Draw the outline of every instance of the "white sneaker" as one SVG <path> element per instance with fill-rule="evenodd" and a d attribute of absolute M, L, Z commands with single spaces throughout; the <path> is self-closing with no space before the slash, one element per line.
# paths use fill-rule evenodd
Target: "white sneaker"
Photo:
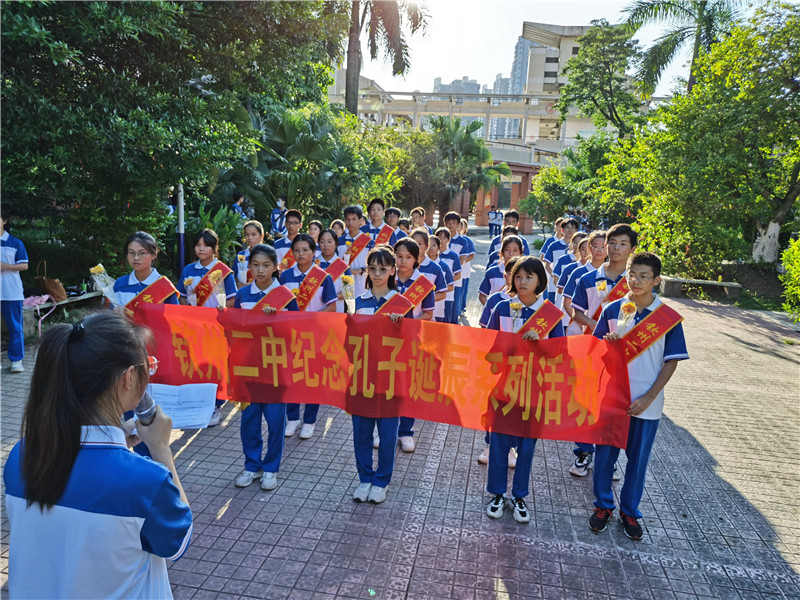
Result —
<path fill-rule="evenodd" d="M 10 372 L 13 373 L 20 373 L 24 372 L 24 367 L 22 362 L 21 360 L 19 361 L 15 361 L 11 362 L 10 368 Z"/>
<path fill-rule="evenodd" d="M 357 502 L 365 502 L 368 500 L 372 486 L 370 483 L 360 483 L 356 489 L 353 495 L 353 499 Z"/>
<path fill-rule="evenodd" d="M 616 463 L 615 462 L 612 477 L 612 481 L 620 481 L 622 478 L 622 473 L 620 469 L 618 467 Z"/>
<path fill-rule="evenodd" d="M 315 423 L 307 424 L 309 423 L 304 423 L 301 428 L 299 436 L 300 439 L 310 439 L 313 435 L 315 427 Z"/>
<path fill-rule="evenodd" d="M 402 451 L 409 453 L 415 452 L 415 444 L 413 436 L 403 436 L 399 438 L 401 446 Z"/>
<path fill-rule="evenodd" d="M 300 420 L 288 420 L 285 430 L 285 437 L 292 437 L 295 433 L 300 425 Z"/>
<path fill-rule="evenodd" d="M 528 508 L 526 504 L 522 498 L 517 498 L 509 501 L 513 507 L 513 516 L 516 521 L 520 523 L 526 523 L 530 522 L 531 518 Z"/>
<path fill-rule="evenodd" d="M 386 487 L 381 487 L 373 485 L 370 490 L 368 500 L 370 503 L 377 504 L 384 502 L 386 498 Z"/>
<path fill-rule="evenodd" d="M 245 470 L 236 478 L 234 483 L 236 487 L 243 488 L 248 486 L 254 481 L 262 477 L 262 471 L 253 472 Z"/>
<path fill-rule="evenodd" d="M 508 463 L 508 467 L 512 469 L 516 468 L 517 458 L 517 452 L 516 448 L 512 448 L 509 450 Z"/>
<path fill-rule="evenodd" d="M 506 500 L 502 494 L 495 495 L 487 506 L 486 512 L 489 517 L 495 519 L 502 517 L 505 508 Z"/>
<path fill-rule="evenodd" d="M 489 456 L 489 445 L 486 445 L 485 449 L 482 452 L 478 457 L 476 461 L 480 464 L 488 464 Z"/>
<path fill-rule="evenodd" d="M 277 486 L 277 479 L 275 473 L 264 472 L 261 479 L 261 489 L 267 491 L 275 489 Z"/>
<path fill-rule="evenodd" d="M 379 435 L 376 429 L 373 433 L 373 448 L 377 449 L 380 445 L 380 440 Z"/>
<path fill-rule="evenodd" d="M 568 471 L 575 476 L 583 477 L 587 475 L 593 461 L 593 453 L 581 452 L 576 457 L 573 464 Z"/>
<path fill-rule="evenodd" d="M 220 422 L 222 418 L 222 412 L 220 407 L 215 407 L 210 420 L 207 427 L 212 427 L 217 426 Z"/>

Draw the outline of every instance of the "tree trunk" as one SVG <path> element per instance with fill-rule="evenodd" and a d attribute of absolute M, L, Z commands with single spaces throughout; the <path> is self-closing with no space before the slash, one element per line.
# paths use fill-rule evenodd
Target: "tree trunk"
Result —
<path fill-rule="evenodd" d="M 691 93 L 696 81 L 694 73 L 696 61 L 699 55 L 700 47 L 700 25 L 696 28 L 692 59 L 690 65 L 690 71 L 687 84 L 687 93 Z"/>
<path fill-rule="evenodd" d="M 779 249 L 778 237 L 780 233 L 781 227 L 780 222 L 774 221 L 770 221 L 767 227 L 758 226 L 759 236 L 753 248 L 752 257 L 755 262 L 759 262 L 776 263 L 778 259 Z"/>
<path fill-rule="evenodd" d="M 357 116 L 358 108 L 358 93 L 361 61 L 360 52 L 360 0 L 354 0 L 352 4 L 347 58 L 346 77 L 345 104 L 347 111 Z"/>

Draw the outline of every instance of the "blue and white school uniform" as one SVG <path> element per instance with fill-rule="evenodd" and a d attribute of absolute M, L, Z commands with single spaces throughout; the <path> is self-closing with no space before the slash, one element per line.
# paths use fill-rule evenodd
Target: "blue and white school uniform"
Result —
<path fill-rule="evenodd" d="M 271 233 L 274 235 L 280 235 L 285 236 L 287 232 L 285 224 L 287 208 L 280 209 L 276 207 L 273 208 L 270 216 L 271 228 Z"/>
<path fill-rule="evenodd" d="M 285 236 L 274 241 L 273 247 L 275 248 L 279 266 L 283 259 L 292 247 L 292 240 Z"/>
<path fill-rule="evenodd" d="M 462 286 L 462 297 L 460 309 L 462 313 L 466 308 L 466 303 L 468 295 L 471 272 L 471 264 L 475 257 L 475 247 L 473 241 L 467 236 L 460 236 L 464 241 L 467 252 L 470 257 L 467 261 L 462 264 L 462 279 L 464 282 Z"/>
<path fill-rule="evenodd" d="M 326 274 L 325 277 L 306 307 L 306 312 L 317 312 L 336 302 L 337 298 L 334 284 L 330 276 Z M 314 267 L 313 263 L 306 272 L 301 272 L 296 264 L 290 268 L 280 273 L 280 283 L 294 292 L 299 289 L 309 271 Z M 306 404 L 302 421 L 306 424 L 315 424 L 320 404 Z M 300 403 L 287 403 L 287 420 L 296 421 L 300 419 L 299 409 Z"/>
<path fill-rule="evenodd" d="M 562 292 L 562 300 L 569 298 L 571 302 L 576 292 L 578 282 L 583 275 L 596 270 L 589 261 L 585 265 L 577 266 L 569 276 Z M 566 335 L 581 335 L 583 331 L 582 326 L 572 320 L 567 328 Z"/>
<path fill-rule="evenodd" d="M 495 252 L 499 253 L 501 248 L 502 242 L 502 235 L 498 235 L 491 241 L 488 253 L 490 255 Z M 516 234 L 522 241 L 523 249 L 523 255 L 530 255 L 530 250 L 527 241 L 521 234 Z"/>
<path fill-rule="evenodd" d="M 432 289 L 425 297 L 413 310 L 411 314 L 406 316 L 406 318 L 420 318 L 423 312 L 433 312 L 435 308 L 435 303 L 434 292 Z M 413 437 L 413 426 L 415 419 L 401 416 L 400 420 L 398 437 Z M 416 268 L 411 277 L 404 282 L 396 277 L 396 283 L 397 291 L 402 294 L 419 278 L 424 276 Z"/>
<path fill-rule="evenodd" d="M 361 273 L 354 275 L 354 288 L 355 296 L 358 297 L 366 291 L 366 277 L 367 257 L 369 252 L 374 246 L 374 242 L 370 241 L 367 245 L 351 263 L 349 254 L 347 252 L 349 247 L 348 242 L 351 244 L 355 238 L 346 231 L 343 235 L 339 237 L 337 249 L 337 255 L 349 264 L 350 269 L 355 270 L 361 270 Z"/>
<path fill-rule="evenodd" d="M 462 269 L 459 254 L 449 249 L 439 253 L 439 261 L 446 263 L 454 275 L 454 288 L 452 292 L 448 292 L 445 308 L 445 313 L 446 322 L 456 324 L 458 315 L 455 308 L 456 297 L 459 292 L 459 281 L 456 277 L 462 273 Z"/>
<path fill-rule="evenodd" d="M 249 247 L 237 253 L 237 254 L 231 267 L 234 272 L 236 281 L 239 286 L 243 286 L 248 283 L 249 261 L 250 250 Z"/>
<path fill-rule="evenodd" d="M 398 437 L 399 417 L 388 417 L 374 418 L 352 415 L 354 449 L 357 469 L 360 483 L 372 484 L 377 487 L 386 487 L 391 481 Z M 355 300 L 355 315 L 374 315 L 378 309 L 398 292 L 390 290 L 387 295 L 379 299 L 374 296 L 370 290 Z M 378 451 L 378 468 L 373 468 L 373 432 L 377 426 L 380 443 Z"/>
<path fill-rule="evenodd" d="M 505 300 L 510 300 L 511 296 L 505 291 L 501 290 L 492 294 L 488 297 L 479 320 L 479 326 L 482 328 L 487 328 L 492 312 L 498 303 Z"/>
<path fill-rule="evenodd" d="M 455 281 L 453 314 L 454 318 L 453 323 L 457 323 L 458 317 L 460 315 L 463 299 L 465 277 L 469 277 L 469 266 L 461 262 L 464 259 L 470 254 L 469 252 L 467 238 L 459 234 L 452 236 L 447 249 L 458 256 L 461 269 L 461 278 Z"/>
<path fill-rule="evenodd" d="M 24 357 L 23 303 L 24 299 L 23 287 L 19 271 L 1 270 L 0 275 L 0 311 L 8 329 L 9 335 L 8 357 L 11 362 L 21 361 Z M 20 240 L 5 230 L 0 239 L 0 262 L 7 264 L 25 264 L 29 261 L 25 246 Z"/>
<path fill-rule="evenodd" d="M 564 311 L 564 292 L 571 275 L 579 268 L 583 266 L 578 259 L 576 261 L 567 265 L 562 269 L 557 284 L 557 295 L 560 300 L 560 304 L 556 306 L 561 310 Z M 568 326 L 570 322 L 570 318 L 565 314 L 563 321 L 566 331 L 566 335 L 571 335 L 568 330 Z"/>
<path fill-rule="evenodd" d="M 550 245 L 560 238 L 559 238 L 555 236 L 551 236 L 544 241 L 542 246 L 540 250 L 540 256 L 543 256 L 548 249 L 549 249 Z"/>
<path fill-rule="evenodd" d="M 251 403 L 241 412 L 240 431 L 246 471 L 255 472 L 278 473 L 285 440 L 286 419 L 286 403 Z M 234 307 L 251 310 L 261 299 L 281 284 L 274 278 L 272 284 L 262 291 L 254 281 L 237 291 Z M 263 459 L 262 415 L 268 426 L 267 450 Z M 283 311 L 299 311 L 297 303 L 293 298 Z"/>
<path fill-rule="evenodd" d="M 505 276 L 505 266 L 496 264 L 486 269 L 483 280 L 479 288 L 479 297 L 483 297 L 487 298 L 493 294 L 501 290 L 506 284 L 504 274 Z"/>
<path fill-rule="evenodd" d="M 435 302 L 434 320 L 438 322 L 447 322 L 447 314 L 448 298 L 452 298 L 454 287 L 454 278 L 452 272 L 446 263 L 437 258 L 434 262 L 439 266 L 443 273 L 445 279 L 447 294 L 444 299 Z"/>
<path fill-rule="evenodd" d="M 360 231 L 367 233 L 372 237 L 372 242 L 374 244 L 381 230 L 384 226 L 384 223 L 377 227 L 373 226 L 368 220 L 367 224 L 361 227 Z M 393 247 L 396 241 L 405 237 L 405 233 L 397 227 L 393 232 L 387 244 Z"/>
<path fill-rule="evenodd" d="M 213 268 L 219 261 L 215 258 L 204 268 L 199 261 L 190 264 L 185 267 L 179 280 L 176 286 L 181 296 L 186 297 L 190 305 L 196 306 L 197 301 L 195 289 L 207 272 Z M 223 280 L 223 284 L 226 300 L 235 297 L 237 290 L 233 273 L 229 273 Z M 211 293 L 203 306 L 215 308 L 221 306 L 216 294 Z"/>
<path fill-rule="evenodd" d="M 9 593 L 12 598 L 172 598 L 166 561 L 179 559 L 188 547 L 192 531 L 192 514 L 188 505 L 184 503 L 168 469 L 162 465 L 127 450 L 125 432 L 117 426 L 83 426 L 81 430 L 81 444 L 63 495 L 51 509 L 42 512 L 37 504 L 27 505 L 25 486 L 21 471 L 21 449 L 24 439 L 13 447 L 5 467 L 6 504 L 10 527 Z"/>
<path fill-rule="evenodd" d="M 541 258 L 543 262 L 551 264 L 551 271 L 560 257 L 566 254 L 568 247 L 567 243 L 562 239 L 557 239 L 548 246 L 546 251 L 542 252 Z M 552 277 L 548 277 L 547 297 L 551 302 L 555 302 L 556 288 L 555 282 L 553 281 Z"/>
<path fill-rule="evenodd" d="M 640 415 L 631 417 L 625 452 L 628 460 L 626 467 L 624 481 L 620 494 L 620 511 L 637 519 L 643 517 L 638 508 L 643 494 L 647 465 L 664 406 L 664 390 L 662 389 L 647 409 Z M 647 392 L 656 380 L 666 362 L 672 360 L 685 360 L 689 358 L 681 322 L 679 323 L 646 350 L 630 362 L 627 367 L 632 402 Z M 596 499 L 594 505 L 599 508 L 615 509 L 612 486 L 613 469 L 621 449 L 597 444 L 594 463 L 594 491 Z M 624 298 L 611 303 L 604 308 L 593 335 L 601 340 L 607 333 L 616 332 L 623 323 L 620 319 L 621 305 L 629 299 Z M 661 304 L 659 297 L 653 293 L 653 302 L 645 309 L 635 314 L 633 323 L 628 330 L 641 321 Z"/>
<path fill-rule="evenodd" d="M 419 265 L 418 270 L 430 280 L 435 285 L 434 294 L 443 292 L 447 292 L 448 286 L 447 280 L 441 267 L 426 255 L 424 261 Z M 435 302 L 433 319 L 439 322 L 439 317 L 444 317 L 444 304 L 446 299 Z"/>
<path fill-rule="evenodd" d="M 614 279 L 609 278 L 605 272 L 607 264 L 603 264 L 599 269 L 593 271 L 589 271 L 578 280 L 574 294 L 572 298 L 572 307 L 585 313 L 587 317 L 591 319 L 599 307 L 606 304 L 605 299 L 614 287 L 624 276 L 624 272 Z M 598 289 L 598 283 L 604 281 L 606 286 L 604 293 Z"/>
<path fill-rule="evenodd" d="M 487 483 L 487 491 L 493 495 L 505 494 L 507 489 L 508 457 L 511 448 L 516 447 L 518 456 L 512 484 L 512 498 L 525 498 L 529 493 L 529 482 L 537 439 L 499 433 L 491 431 Z M 517 299 L 504 300 L 498 303 L 492 312 L 487 329 L 509 332 L 515 332 L 543 305 L 544 299 L 542 295 L 529 307 L 524 305 L 515 319 L 509 304 Z M 548 339 L 561 337 L 565 334 L 560 321 L 548 335 Z"/>
<path fill-rule="evenodd" d="M 558 281 L 563 270 L 567 266 L 574 263 L 576 259 L 574 254 L 568 250 L 565 254 L 558 258 L 553 267 L 553 275 L 552 280 L 556 289 L 554 303 L 559 309 L 563 304 L 563 300 L 561 292 L 558 287 Z"/>
<path fill-rule="evenodd" d="M 343 275 L 339 277 L 333 282 L 337 298 L 336 303 L 336 312 L 343 313 L 345 312 L 345 303 L 343 299 L 339 301 L 338 296 L 342 291 L 343 283 L 342 276 L 354 277 L 351 270 L 348 266 Z M 332 257 L 330 261 L 325 260 L 320 254 L 320 259 L 319 266 L 324 269 L 328 268 L 332 262 L 336 260 L 337 256 Z"/>
<path fill-rule="evenodd" d="M 113 290 L 115 298 L 115 305 L 124 307 L 139 294 L 148 287 L 160 279 L 161 275 L 153 268 L 150 275 L 143 281 L 138 280 L 134 272 L 116 279 L 113 286 Z M 162 304 L 178 304 L 178 294 L 171 294 Z"/>

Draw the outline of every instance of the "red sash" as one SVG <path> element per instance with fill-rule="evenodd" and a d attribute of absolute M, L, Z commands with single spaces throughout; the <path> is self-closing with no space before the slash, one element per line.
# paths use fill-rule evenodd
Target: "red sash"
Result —
<path fill-rule="evenodd" d="M 600 303 L 592 318 L 596 322 L 599 318 L 605 305 L 606 305 L 621 298 L 630 291 L 627 284 L 627 280 L 623 277 L 611 290 L 604 301 Z M 593 332 L 587 326 L 584 329 L 586 333 L 590 334 Z"/>
<path fill-rule="evenodd" d="M 327 275 L 326 271 L 317 265 L 314 265 L 306 275 L 303 281 L 300 285 L 296 293 L 296 297 L 300 311 L 305 311 L 312 298 L 322 284 Z"/>
<path fill-rule="evenodd" d="M 197 298 L 197 306 L 204 306 L 211 295 L 216 285 L 216 282 L 212 282 L 217 276 L 211 274 L 220 273 L 219 278 L 217 282 L 221 283 L 227 275 L 232 273 L 232 270 L 222 262 L 218 261 L 216 265 L 205 274 L 197 285 L 194 290 Z"/>
<path fill-rule="evenodd" d="M 396 294 L 379 309 L 375 314 L 389 314 L 396 313 L 405 315 L 409 311 L 418 306 L 429 293 L 435 289 L 435 284 L 429 280 L 426 276 L 420 275 L 403 294 Z"/>
<path fill-rule="evenodd" d="M 624 348 L 626 361 L 628 364 L 682 321 L 683 317 L 674 310 L 662 303 L 654 310 L 623 336 Z"/>
<path fill-rule="evenodd" d="M 274 308 L 276 312 L 284 309 L 295 297 L 294 293 L 288 288 L 283 285 L 279 285 L 268 293 L 257 303 L 253 306 L 251 310 L 256 309 L 263 312 L 264 307 L 269 307 Z"/>
<path fill-rule="evenodd" d="M 362 232 L 353 240 L 349 248 L 349 265 L 352 265 L 355 259 L 367 246 L 371 240 L 371 236 L 369 234 Z"/>
<path fill-rule="evenodd" d="M 293 267 L 295 265 L 296 261 L 291 248 L 290 248 L 284 256 L 284 257 L 281 261 L 280 265 L 280 269 L 283 270 Z"/>
<path fill-rule="evenodd" d="M 517 333 L 523 334 L 530 330 L 535 330 L 538 334 L 540 339 L 545 339 L 552 330 L 564 317 L 564 313 L 548 300 L 544 300 L 543 304 L 539 308 L 522 326 Z"/>
<path fill-rule="evenodd" d="M 338 278 L 342 276 L 349 267 L 347 263 L 339 258 L 335 258 L 331 263 L 325 270 L 325 271 L 331 278 L 335 283 Z"/>
<path fill-rule="evenodd" d="M 394 231 L 388 224 L 384 224 L 375 239 L 375 244 L 388 244 Z"/>
<path fill-rule="evenodd" d="M 175 287 L 169 279 L 162 275 L 158 280 L 148 286 L 125 305 L 126 313 L 129 317 L 133 317 L 133 312 L 140 303 L 148 303 L 159 304 L 163 302 L 172 295 L 178 293 Z"/>

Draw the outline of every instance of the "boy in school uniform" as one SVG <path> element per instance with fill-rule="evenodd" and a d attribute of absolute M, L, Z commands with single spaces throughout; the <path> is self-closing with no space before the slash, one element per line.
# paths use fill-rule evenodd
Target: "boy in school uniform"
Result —
<path fill-rule="evenodd" d="M 433 235 L 434 231 L 432 227 L 429 226 L 425 223 L 426 211 L 423 207 L 419 206 L 412 209 L 410 213 L 410 217 L 411 221 L 410 228 L 412 231 L 419 228 L 425 228 L 428 232 L 429 235 Z"/>
<path fill-rule="evenodd" d="M 278 196 L 276 202 L 276 206 L 272 211 L 270 216 L 271 234 L 274 237 L 286 236 L 287 230 L 285 223 L 286 215 L 287 211 L 286 206 L 286 198 L 283 196 Z"/>
<path fill-rule="evenodd" d="M 357 298 L 366 291 L 365 283 L 366 277 L 366 261 L 369 251 L 374 247 L 374 243 L 368 233 L 360 231 L 360 224 L 363 214 L 361 206 L 353 205 L 345 208 L 343 212 L 346 232 L 339 238 L 337 252 L 338 256 L 348 263 L 354 279 L 354 293 Z"/>
<path fill-rule="evenodd" d="M 369 218 L 367 224 L 361 227 L 361 231 L 370 234 L 375 244 L 388 244 L 393 246 L 397 239 L 396 225 L 387 227 L 388 223 L 384 223 L 385 207 L 385 202 L 379 198 L 374 198 L 369 203 L 367 209 Z M 391 234 L 387 235 L 390 228 Z M 399 210 L 398 212 L 398 221 L 399 219 Z M 386 226 L 386 231 L 383 230 Z M 399 236 L 401 238 L 406 236 Z"/>
<path fill-rule="evenodd" d="M 461 268 L 461 277 L 455 281 L 454 305 L 453 309 L 456 323 L 461 312 L 463 301 L 464 285 L 469 272 L 469 263 L 474 257 L 474 251 L 470 252 L 470 247 L 468 239 L 459 233 L 459 227 L 461 223 L 461 215 L 454 211 L 450 211 L 445 216 L 445 225 L 450 233 L 449 249 L 458 255 Z"/>
<path fill-rule="evenodd" d="M 628 291 L 625 275 L 628 259 L 635 249 L 638 239 L 638 233 L 627 224 L 616 224 L 610 228 L 606 234 L 606 250 L 608 257 L 608 262 L 585 274 L 578 280 L 571 300 L 572 318 L 577 325 L 583 327 L 584 333 L 592 333 L 603 308 L 611 302 L 617 300 Z M 570 473 L 577 476 L 585 476 L 591 466 L 593 458 L 593 448 L 591 444 L 576 444 L 575 452 L 575 461 L 570 468 Z M 592 265 L 595 264 L 595 250 L 591 250 L 593 255 Z M 596 244 L 597 236 L 592 242 Z"/>
<path fill-rule="evenodd" d="M 553 265 L 552 279 L 556 289 L 554 304 L 560 308 L 562 305 L 563 297 L 562 299 L 563 285 L 559 288 L 559 282 L 564 269 L 568 266 L 578 261 L 578 245 L 588 234 L 579 231 L 574 234 L 568 246 L 567 252 L 560 257 Z"/>
<path fill-rule="evenodd" d="M 441 227 L 436 230 L 436 236 L 439 240 L 440 244 L 439 260 L 447 265 L 450 269 L 453 275 L 454 281 L 454 290 L 452 293 L 448 292 L 445 304 L 445 322 L 453 324 L 457 324 L 458 313 L 456 311 L 455 296 L 458 283 L 461 278 L 461 263 L 458 254 L 449 249 L 449 244 L 451 235 L 449 231 L 446 227 Z"/>
<path fill-rule="evenodd" d="M 559 240 L 563 237 L 563 233 L 561 227 L 563 221 L 563 217 L 558 217 L 554 223 L 553 231 L 554 235 L 546 239 L 545 240 L 540 250 L 540 255 L 543 256 L 545 252 L 549 249 L 549 246 Z"/>
<path fill-rule="evenodd" d="M 505 213 L 503 220 L 503 229 L 510 226 L 518 230 L 519 216 L 518 211 L 510 210 Z M 490 244 L 488 252 L 490 255 L 499 250 L 502 240 L 501 234 L 493 238 Z M 523 244 L 523 255 L 530 255 L 530 250 L 527 242 L 520 234 Z"/>
<path fill-rule="evenodd" d="M 392 238 L 390 242 L 392 244 L 396 241 L 405 237 L 407 237 L 407 233 L 400 228 L 401 213 L 399 209 L 392 207 L 388 207 L 384 213 L 386 224 L 390 226 L 393 230 Z"/>
<path fill-rule="evenodd" d="M 301 212 L 295 209 L 286 210 L 285 217 L 286 236 L 276 240 L 273 246 L 277 254 L 280 269 L 285 269 L 293 267 L 295 262 L 293 255 L 290 253 L 292 246 L 292 242 L 301 230 L 303 221 L 303 216 Z"/>
<path fill-rule="evenodd" d="M 679 313 L 662 303 L 653 289 L 660 284 L 661 260 L 656 254 L 642 252 L 634 255 L 629 263 L 626 276 L 630 290 L 624 297 L 604 307 L 593 333 L 594 337 L 625 346 L 630 389 L 631 404 L 628 410 L 630 425 L 625 451 L 628 459 L 624 483 L 620 492 L 620 518 L 625 534 L 634 541 L 642 538 L 642 528 L 638 522 L 642 517 L 639 506 L 643 494 L 647 466 L 664 405 L 664 388 L 676 370 L 678 361 L 689 359 Z M 594 472 L 595 509 L 589 521 L 589 527 L 596 533 L 604 531 L 615 507 L 612 486 L 612 475 L 620 449 L 611 446 L 597 445 Z"/>
<path fill-rule="evenodd" d="M 489 234 L 493 237 L 500 234 L 500 231 L 503 218 L 503 213 L 497 210 L 495 205 L 492 205 L 487 213 L 489 229 Z"/>
<path fill-rule="evenodd" d="M 556 298 L 556 283 L 553 277 L 553 268 L 558 260 L 568 252 L 569 246 L 573 236 L 578 230 L 579 225 L 577 220 L 573 218 L 568 218 L 563 220 L 561 225 L 562 239 L 557 239 L 548 246 L 547 250 L 542 252 L 541 258 L 545 265 L 548 275 L 548 280 L 547 297 L 551 302 L 555 302 Z"/>
<path fill-rule="evenodd" d="M 8 355 L 11 373 L 24 373 L 23 360 L 25 352 L 23 326 L 23 307 L 24 296 L 20 272 L 28 269 L 28 256 L 24 244 L 17 238 L 4 229 L 9 219 L 8 209 L 0 205 L 0 308 L 9 333 Z"/>

